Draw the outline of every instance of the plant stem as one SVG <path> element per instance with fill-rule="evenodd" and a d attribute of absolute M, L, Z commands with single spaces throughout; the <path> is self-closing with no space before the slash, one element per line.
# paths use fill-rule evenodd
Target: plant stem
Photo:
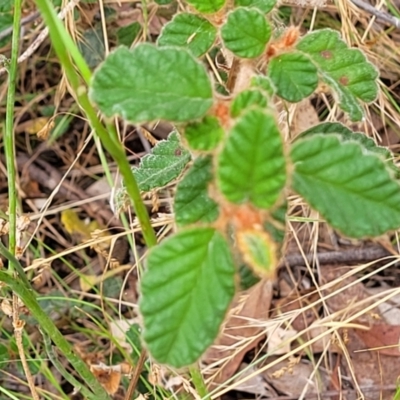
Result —
<path fill-rule="evenodd" d="M 95 110 L 89 100 L 86 87 L 81 85 L 81 81 L 71 60 L 70 53 L 77 63 L 76 66 L 81 73 L 86 83 L 90 82 L 90 77 L 87 65 L 81 56 L 77 56 L 79 52 L 75 45 L 58 18 L 49 0 L 35 0 L 49 29 L 50 36 L 55 50 L 63 67 L 76 96 L 79 104 L 88 120 L 92 128 L 99 137 L 105 148 L 117 163 L 124 181 L 128 193 L 133 203 L 135 211 L 141 225 L 143 236 L 147 246 L 151 247 L 157 244 L 157 239 L 153 229 L 145 206 L 142 200 L 138 186 L 122 146 L 120 142 L 116 140 L 117 136 L 109 124 L 108 132 L 99 119 Z"/>
<path fill-rule="evenodd" d="M 208 395 L 208 391 L 203 378 L 200 368 L 197 366 L 191 366 L 189 369 L 193 384 L 198 394 L 202 399 L 207 397 Z"/>
<path fill-rule="evenodd" d="M 86 385 L 90 387 L 97 399 L 102 400 L 109 400 L 109 396 L 105 390 L 93 375 L 84 361 L 74 353 L 70 344 L 59 331 L 56 327 L 53 322 L 42 309 L 37 300 L 32 290 L 28 288 L 19 281 L 10 276 L 7 272 L 0 271 L 0 280 L 8 285 L 11 289 L 23 302 L 37 320 L 40 327 L 51 339 L 57 347 L 74 367 L 76 371 Z"/>
<path fill-rule="evenodd" d="M 16 246 L 16 225 L 17 217 L 16 213 L 17 209 L 16 180 L 15 155 L 14 130 L 14 116 L 15 90 L 17 78 L 17 65 L 20 34 L 21 8 L 21 0 L 14 0 L 14 7 L 13 30 L 12 43 L 11 58 L 8 71 L 8 87 L 6 109 L 5 135 L 4 136 L 8 187 L 9 209 L 9 249 L 11 254 L 15 256 Z M 12 265 L 8 267 L 12 269 Z"/>

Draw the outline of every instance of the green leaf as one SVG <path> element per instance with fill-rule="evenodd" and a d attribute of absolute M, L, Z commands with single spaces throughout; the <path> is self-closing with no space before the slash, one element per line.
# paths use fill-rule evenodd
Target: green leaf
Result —
<path fill-rule="evenodd" d="M 288 207 L 287 202 L 285 202 L 282 204 L 270 214 L 270 218 L 265 222 L 264 226 L 265 230 L 269 233 L 271 237 L 279 246 L 278 253 L 282 252 L 280 251 L 284 242 L 286 231 L 286 216 Z M 279 253 L 279 257 L 282 255 Z"/>
<path fill-rule="evenodd" d="M 368 137 L 364 134 L 359 132 L 354 132 L 340 123 L 335 123 L 327 122 L 315 126 L 301 133 L 296 139 L 297 140 L 301 138 L 308 137 L 317 134 L 325 134 L 332 133 L 340 135 L 342 141 L 355 141 L 362 145 L 365 151 L 374 154 L 382 156 L 385 161 L 387 166 L 395 173 L 397 179 L 400 177 L 400 171 L 393 161 L 393 155 L 388 148 L 377 145 L 373 139 Z"/>
<path fill-rule="evenodd" d="M 255 75 L 251 80 L 251 87 L 259 89 L 265 92 L 267 95 L 272 96 L 275 92 L 275 90 L 271 82 L 270 78 L 262 75 Z"/>
<path fill-rule="evenodd" d="M 139 324 L 135 323 L 134 322 L 129 328 L 125 335 L 127 343 L 131 345 L 132 349 L 131 356 L 134 361 L 137 362 L 139 357 L 139 353 L 140 353 L 142 349 L 141 336 L 141 328 Z"/>
<path fill-rule="evenodd" d="M 217 219 L 219 212 L 217 203 L 208 196 L 208 185 L 213 178 L 212 163 L 212 158 L 208 156 L 206 157 L 200 157 L 195 160 L 194 164 L 177 187 L 174 206 L 175 216 L 176 223 L 181 226 L 191 224 L 198 222 L 212 222 Z"/>
<path fill-rule="evenodd" d="M 217 173 L 220 190 L 229 201 L 237 203 L 251 202 L 254 206 L 265 209 L 270 208 L 279 198 L 286 181 L 286 161 L 284 156 L 283 143 L 279 129 L 273 116 L 258 109 L 252 109 L 242 116 L 230 132 L 224 148 L 219 156 Z"/>
<path fill-rule="evenodd" d="M 240 92 L 233 101 L 231 105 L 231 113 L 232 117 L 236 118 L 244 111 L 253 106 L 257 106 L 263 109 L 267 108 L 267 99 L 263 93 L 259 90 L 245 90 Z"/>
<path fill-rule="evenodd" d="M 212 150 L 217 146 L 222 139 L 224 135 L 224 131 L 219 122 L 217 118 L 212 116 L 205 116 L 200 122 L 196 122 L 188 124 L 185 128 L 185 137 L 190 147 L 195 150 L 205 151 Z"/>
<path fill-rule="evenodd" d="M 243 58 L 254 58 L 260 56 L 264 51 L 271 35 L 271 28 L 261 11 L 255 9 L 239 8 L 229 13 L 226 23 L 221 27 L 221 35 L 226 47 L 236 55 Z"/>
<path fill-rule="evenodd" d="M 135 22 L 123 27 L 122 27 L 117 30 L 117 37 L 118 45 L 123 45 L 129 47 L 131 46 L 140 32 L 142 28 L 139 22 Z"/>
<path fill-rule="evenodd" d="M 172 0 L 155 0 L 155 4 L 156 3 L 160 5 L 166 5 L 172 2 Z"/>
<path fill-rule="evenodd" d="M 327 134 L 331 133 L 340 135 L 342 141 L 355 141 L 362 145 L 364 149 L 369 152 L 381 155 L 384 159 L 389 160 L 393 158 L 392 154 L 387 148 L 377 145 L 373 139 L 360 132 L 354 132 L 343 124 L 339 123 L 326 122 L 315 126 L 301 133 L 296 139 L 296 140 L 301 138 L 310 137 L 317 134 Z"/>
<path fill-rule="evenodd" d="M 13 18 L 12 14 L 0 14 L 0 32 L 1 32 L 11 27 L 13 23 Z M 0 46 L 4 46 L 6 43 L 10 41 L 11 37 L 11 32 L 10 35 L 0 40 Z"/>
<path fill-rule="evenodd" d="M 165 25 L 157 42 L 160 46 L 173 45 L 189 49 L 195 57 L 200 57 L 208 51 L 216 39 L 217 29 L 206 19 L 196 15 L 187 13 L 182 13 L 176 15 L 172 20 Z"/>
<path fill-rule="evenodd" d="M 187 0 L 187 4 L 188 3 L 193 6 L 196 10 L 202 13 L 214 13 L 220 10 L 224 5 L 226 0 Z"/>
<path fill-rule="evenodd" d="M 10 360 L 11 357 L 10 356 L 8 347 L 2 344 L 0 344 L 0 362 L 1 364 L 5 363 Z"/>
<path fill-rule="evenodd" d="M 235 0 L 234 4 L 236 8 L 237 7 L 243 6 L 244 7 L 253 7 L 258 9 L 264 13 L 268 13 L 269 12 L 274 8 L 276 4 L 276 0 Z"/>
<path fill-rule="evenodd" d="M 273 84 L 276 89 L 276 93 L 282 98 L 291 102 L 298 102 L 312 94 L 318 86 L 318 78 L 317 69 L 311 61 L 304 55 L 297 53 L 285 53 L 271 59 L 268 69 L 268 74 Z"/>
<path fill-rule="evenodd" d="M 212 89 L 210 80 L 204 67 L 185 50 L 167 47 L 158 48 L 149 44 L 143 43 L 130 50 L 122 46 L 110 54 L 94 75 L 89 95 L 107 117 L 121 115 L 124 119 L 134 122 L 142 122 L 160 119 L 178 122 L 184 122 L 204 116 L 212 104 Z"/>
<path fill-rule="evenodd" d="M 254 230 L 248 230 L 237 232 L 237 244 L 244 260 L 256 274 L 263 277 L 272 278 L 275 273 L 278 264 L 276 244 L 271 240 L 268 234 L 262 231 L 252 229 Z"/>
<path fill-rule="evenodd" d="M 135 167 L 133 171 L 138 184 L 141 191 L 149 191 L 155 188 L 162 187 L 179 176 L 191 158 L 190 153 L 181 145 L 178 133 L 174 131 L 169 136 L 167 140 L 162 140 L 153 148 L 151 153 L 144 156 L 141 160 L 139 167 Z"/>
<path fill-rule="evenodd" d="M 103 32 L 101 27 L 87 29 L 83 34 L 81 39 L 78 43 L 78 47 L 84 58 L 90 68 L 94 68 L 98 66 L 104 59 L 105 55 L 105 49 Z"/>
<path fill-rule="evenodd" d="M 141 296 L 140 309 L 144 323 L 144 339 L 151 354 L 158 362 L 180 367 L 194 363 L 212 343 L 217 335 L 235 291 L 235 268 L 228 244 L 220 233 L 212 228 L 196 228 L 183 231 L 164 241 L 158 246 L 152 249 L 148 257 L 148 268 L 141 281 Z"/>
<path fill-rule="evenodd" d="M 9 12 L 12 10 L 14 4 L 14 0 L 2 0 L 0 6 L 0 13 L 4 13 Z M 1 28 L 0 31 L 2 30 Z"/>
<path fill-rule="evenodd" d="M 359 143 L 352 141 L 343 142 L 338 135 L 317 135 L 297 141 L 292 147 L 291 154 L 294 164 L 294 172 L 292 180 L 292 187 L 334 227 L 348 236 L 356 238 L 377 236 L 400 226 L 400 186 L 392 177 L 383 160 L 375 154 L 367 153 Z"/>
<path fill-rule="evenodd" d="M 328 29 L 311 32 L 301 39 L 297 45 L 297 49 L 309 55 L 313 61 L 318 67 L 319 72 L 325 82 L 331 86 L 338 93 L 341 108 L 349 113 L 351 120 L 360 120 L 363 115 L 362 108 L 357 99 L 367 103 L 372 101 L 376 98 L 378 91 L 378 86 L 376 80 L 378 76 L 378 71 L 372 64 L 368 62 L 364 54 L 358 49 L 349 49 L 345 43 L 340 37 L 338 32 Z"/>
<path fill-rule="evenodd" d="M 107 298 L 118 298 L 124 286 L 124 282 L 122 278 L 119 276 L 115 276 L 110 279 L 105 279 L 102 283 L 102 292 L 106 299 Z"/>

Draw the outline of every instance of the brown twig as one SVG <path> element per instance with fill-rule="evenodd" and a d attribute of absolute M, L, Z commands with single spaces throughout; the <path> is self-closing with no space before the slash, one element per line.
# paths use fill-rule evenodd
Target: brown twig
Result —
<path fill-rule="evenodd" d="M 35 400 L 40 400 L 40 399 L 35 386 L 33 377 L 30 370 L 25 354 L 25 350 L 23 344 L 22 338 L 22 334 L 25 322 L 19 319 L 19 300 L 17 296 L 13 293 L 13 320 L 14 334 L 18 351 L 23 368 L 32 397 Z"/>
<path fill-rule="evenodd" d="M 128 387 L 124 400 L 132 400 L 133 398 L 134 393 L 143 368 L 145 362 L 147 357 L 147 352 L 143 349 L 141 352 L 136 366 L 131 380 Z"/>
<path fill-rule="evenodd" d="M 370 4 L 367 3 L 362 0 L 351 0 L 352 3 L 363 10 L 371 14 L 376 17 L 376 19 L 386 22 L 398 29 L 400 28 L 400 19 L 397 18 L 386 12 L 378 10 Z"/>
<path fill-rule="evenodd" d="M 357 248 L 347 249 L 338 251 L 322 252 L 315 254 L 307 254 L 304 256 L 301 254 L 291 254 L 284 257 L 279 266 L 287 265 L 291 267 L 298 266 L 304 266 L 312 263 L 317 260 L 319 264 L 350 264 L 374 261 L 386 257 L 394 255 L 383 247 L 374 245 Z"/>

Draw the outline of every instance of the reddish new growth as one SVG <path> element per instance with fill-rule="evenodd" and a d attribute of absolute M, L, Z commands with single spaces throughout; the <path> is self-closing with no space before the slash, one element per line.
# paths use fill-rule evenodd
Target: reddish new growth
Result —
<path fill-rule="evenodd" d="M 230 117 L 230 112 L 229 105 L 230 104 L 225 101 L 218 101 L 215 105 L 213 109 L 213 113 L 217 118 L 219 121 L 222 127 L 227 128 L 229 127 Z"/>
<path fill-rule="evenodd" d="M 268 59 L 284 51 L 291 49 L 298 39 L 300 34 L 299 29 L 293 26 L 287 29 L 281 37 L 274 42 L 270 44 L 267 50 L 266 55 Z"/>
<path fill-rule="evenodd" d="M 255 209 L 251 206 L 247 204 L 235 206 L 231 204 L 224 207 L 224 215 L 228 222 L 233 222 L 236 229 L 241 231 L 246 230 L 259 229 L 262 225 L 262 216 L 259 210 Z"/>

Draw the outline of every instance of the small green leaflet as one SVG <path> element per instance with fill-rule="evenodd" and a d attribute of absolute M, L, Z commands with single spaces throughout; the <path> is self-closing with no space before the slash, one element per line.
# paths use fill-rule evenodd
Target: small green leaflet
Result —
<path fill-rule="evenodd" d="M 226 0 L 187 0 L 187 4 L 188 3 L 193 6 L 196 10 L 202 13 L 214 13 L 220 10 L 224 5 Z"/>
<path fill-rule="evenodd" d="M 132 22 L 134 23 L 122 27 L 117 30 L 117 40 L 119 45 L 123 45 L 129 47 L 131 46 L 136 38 L 140 32 L 142 28 L 139 22 Z"/>
<path fill-rule="evenodd" d="M 105 53 L 105 49 L 103 32 L 100 26 L 96 28 L 90 28 L 83 33 L 81 39 L 78 43 L 78 47 L 85 60 L 90 68 L 94 68 L 98 66 L 104 59 Z"/>
<path fill-rule="evenodd" d="M 312 94 L 318 86 L 318 78 L 317 69 L 311 61 L 305 56 L 297 52 L 295 53 L 285 53 L 271 59 L 268 69 L 268 74 L 273 85 L 276 89 L 277 95 L 286 100 L 292 102 L 298 102 Z"/>
<path fill-rule="evenodd" d="M 267 209 L 274 205 L 280 196 L 286 181 L 286 162 L 284 154 L 282 138 L 274 117 L 270 114 L 259 109 L 251 109 L 240 117 L 230 132 L 223 149 L 218 158 L 217 171 L 218 184 L 221 191 L 227 199 L 233 203 L 240 204 L 248 202 L 259 208 Z"/>
<path fill-rule="evenodd" d="M 93 77 L 89 94 L 91 98 L 98 106 L 101 111 L 108 117 L 120 115 L 126 120 L 137 123 L 162 119 L 177 122 L 185 122 L 204 116 L 212 104 L 212 85 L 205 69 L 187 50 L 168 47 L 158 48 L 150 44 L 143 43 L 130 50 L 122 46 L 111 53 L 95 73 Z"/>
<path fill-rule="evenodd" d="M 177 367 L 189 365 L 195 362 L 212 343 L 216 337 L 235 292 L 235 268 L 228 244 L 220 233 L 212 228 L 197 228 L 185 230 L 165 240 L 161 244 L 150 251 L 147 263 L 147 269 L 141 281 L 141 294 L 140 308 L 144 324 L 144 339 L 151 354 L 158 362 Z"/>
<path fill-rule="evenodd" d="M 206 19 L 196 15 L 187 13 L 182 13 L 174 16 L 174 18 L 164 26 L 157 42 L 161 46 L 172 45 L 184 47 L 190 50 L 195 57 L 200 57 L 208 51 L 216 39 L 217 29 Z"/>
<path fill-rule="evenodd" d="M 212 160 L 210 156 L 196 158 L 193 165 L 178 185 L 174 204 L 175 218 L 177 225 L 186 225 L 198 222 L 213 222 L 218 216 L 218 204 L 208 196 L 208 183 L 213 179 L 212 166 Z"/>
<path fill-rule="evenodd" d="M 135 167 L 133 171 L 139 187 L 140 191 L 149 191 L 153 189 L 165 186 L 168 183 L 179 176 L 191 158 L 190 153 L 181 145 L 178 133 L 174 131 L 169 136 L 167 140 L 160 141 L 152 150 L 152 152 L 142 158 L 139 167 Z"/>
<path fill-rule="evenodd" d="M 299 140 L 294 143 L 291 150 L 291 157 L 294 163 L 294 172 L 292 180 L 292 187 L 335 228 L 350 237 L 358 238 L 378 236 L 386 232 L 400 227 L 400 184 L 392 177 L 393 173 L 387 168 L 385 162 L 378 155 L 366 152 L 360 144 L 354 141 L 342 141 L 338 135 L 328 134 L 324 135 L 314 135 L 309 138 Z"/>
<path fill-rule="evenodd" d="M 376 98 L 378 91 L 378 86 L 376 81 L 378 76 L 378 71 L 366 58 L 364 54 L 358 49 L 349 49 L 346 44 L 340 37 L 338 32 L 329 29 L 325 29 L 309 33 L 300 40 L 296 47 L 300 51 L 308 55 L 318 68 L 320 74 L 323 80 L 333 88 L 339 97 L 340 105 L 343 110 L 349 113 L 351 119 L 355 121 L 362 119 L 363 113 L 362 108 L 357 99 L 367 103 L 371 102 Z"/>
<path fill-rule="evenodd" d="M 204 151 L 213 150 L 219 144 L 222 139 L 224 135 L 224 131 L 219 122 L 217 118 L 212 116 L 206 116 L 200 121 L 191 123 L 186 125 L 184 135 L 190 147 L 194 150 Z"/>
<path fill-rule="evenodd" d="M 258 9 L 264 13 L 268 13 L 269 12 L 273 9 L 276 4 L 276 0 L 235 0 L 234 5 L 235 3 L 235 7 L 241 7 L 239 6 L 248 7 L 253 7 Z"/>
<path fill-rule="evenodd" d="M 236 55 L 243 58 L 254 58 L 260 56 L 264 51 L 271 35 L 271 28 L 262 12 L 254 8 L 239 8 L 229 13 L 226 23 L 221 27 L 221 36 L 226 47 Z"/>
<path fill-rule="evenodd" d="M 277 257 L 276 244 L 272 241 L 267 233 L 259 230 L 247 230 L 243 231 L 237 232 L 237 245 L 246 264 L 258 275 L 264 277 L 271 278 L 274 276 L 278 263 Z"/>
<path fill-rule="evenodd" d="M 264 92 L 268 95 L 271 96 L 276 92 L 276 90 L 273 86 L 271 81 L 269 77 L 262 75 L 257 75 L 251 78 L 251 88 L 256 88 L 263 91 Z"/>
<path fill-rule="evenodd" d="M 236 96 L 231 105 L 231 113 L 232 117 L 236 118 L 243 112 L 252 107 L 257 106 L 264 110 L 267 106 L 268 102 L 266 97 L 260 90 L 254 89 L 246 90 L 241 92 Z"/>

